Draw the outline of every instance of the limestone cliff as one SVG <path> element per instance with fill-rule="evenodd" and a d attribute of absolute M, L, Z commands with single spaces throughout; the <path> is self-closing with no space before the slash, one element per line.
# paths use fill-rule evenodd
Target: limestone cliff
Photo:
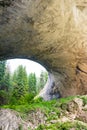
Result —
<path fill-rule="evenodd" d="M 41 93 L 46 100 L 51 99 L 49 98 L 55 97 L 56 94 L 58 98 L 59 96 L 64 97 L 71 95 L 82 94 L 87 94 L 87 0 L 35 0 L 37 1 L 31 0 L 0 0 L 0 59 L 20 58 L 24 58 L 33 60 L 40 63 L 47 68 L 48 72 L 52 76 L 50 84 L 46 85 L 45 89 Z M 49 80 L 48 83 L 50 81 L 50 77 L 49 76 Z"/>

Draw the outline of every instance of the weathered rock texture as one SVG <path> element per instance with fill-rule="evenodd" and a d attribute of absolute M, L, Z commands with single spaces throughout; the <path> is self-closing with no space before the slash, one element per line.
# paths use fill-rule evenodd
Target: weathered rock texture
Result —
<path fill-rule="evenodd" d="M 55 94 L 58 98 L 60 96 L 65 97 L 70 95 L 83 94 L 87 94 L 87 0 L 0 0 L 0 59 L 20 58 L 24 58 L 31 59 L 42 64 L 44 66 L 45 66 L 50 74 L 50 78 L 48 82 L 52 79 L 50 83 L 51 84 L 46 85 L 45 89 L 41 93 L 46 100 L 55 97 Z"/>
<path fill-rule="evenodd" d="M 16 112 L 12 110 L 8 109 L 0 109 L 0 130 L 19 130 L 23 129 L 24 130 L 28 130 L 28 126 L 27 123 L 26 123 L 20 118 L 19 113 Z"/>

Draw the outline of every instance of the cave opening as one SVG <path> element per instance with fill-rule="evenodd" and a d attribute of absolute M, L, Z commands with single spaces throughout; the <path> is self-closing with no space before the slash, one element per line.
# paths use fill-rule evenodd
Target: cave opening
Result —
<path fill-rule="evenodd" d="M 20 104 L 25 100 L 25 102 L 29 102 L 31 100 L 40 93 L 40 92 L 44 87 L 48 79 L 48 73 L 46 69 L 44 67 L 37 63 L 33 61 L 26 59 L 10 59 L 8 60 L 4 60 L 0 61 L 0 105 L 7 104 L 10 102 L 13 104 L 14 104 L 18 101 L 19 105 Z"/>

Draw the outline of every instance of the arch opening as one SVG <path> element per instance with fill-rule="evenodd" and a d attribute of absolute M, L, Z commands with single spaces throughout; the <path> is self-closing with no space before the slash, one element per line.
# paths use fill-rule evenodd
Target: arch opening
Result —
<path fill-rule="evenodd" d="M 7 92 L 12 95 L 12 92 L 15 91 L 22 91 L 21 89 L 23 89 L 24 92 L 24 88 L 22 87 L 26 87 L 27 85 L 27 90 L 29 94 L 30 92 L 34 94 L 34 96 L 39 97 L 41 97 L 46 100 L 50 100 L 56 98 L 56 99 L 60 97 L 60 94 L 57 90 L 56 92 L 54 88 L 55 84 L 55 80 L 54 77 L 52 73 L 47 71 L 41 64 L 39 64 L 36 62 L 26 59 L 21 59 L 17 58 L 15 59 L 9 59 L 5 61 L 1 61 L 0 64 L 1 64 L 5 65 L 0 69 L 4 69 L 4 73 L 2 77 L 3 77 L 2 80 L 5 78 L 4 83 L 4 85 L 2 85 L 3 83 L 0 84 L 0 88 L 1 92 L 3 89 L 6 93 Z M 20 90 L 15 90 L 15 88 L 18 89 L 17 87 L 21 87 L 20 88 Z M 22 92 L 20 96 L 24 95 L 23 94 Z M 17 92 L 19 93 L 21 92 Z M 16 96 L 18 96 L 17 94 Z M 1 74 L 2 76 L 2 73 Z"/>
<path fill-rule="evenodd" d="M 59 98 L 59 94 L 57 93 L 54 94 L 53 91 L 53 87 L 55 86 L 54 77 L 51 73 L 47 71 L 44 67 L 37 63 L 33 61 L 26 59 L 7 59 L 9 60 L 0 61 L 0 70 L 4 73 L 0 72 L 0 75 L 2 75 L 2 79 L 0 79 L 0 97 L 3 99 L 1 103 L 0 104 L 5 104 L 7 103 L 9 99 L 7 98 L 8 96 L 9 95 L 14 97 L 18 99 L 19 100 L 24 94 L 28 92 L 28 94 L 31 93 L 33 93 L 35 97 L 36 96 L 39 95 L 37 96 L 41 97 L 46 100 L 50 100 L 54 98 Z M 3 100 L 7 99 L 6 100 L 6 101 Z M 7 91 L 7 96 L 6 94 Z M 5 99 L 4 97 L 5 95 Z"/>
<path fill-rule="evenodd" d="M 55 85 L 55 81 L 54 74 L 51 72 L 47 70 L 47 66 L 46 68 L 39 63 L 36 62 L 31 60 L 25 59 L 9 59 L 11 60 L 7 60 L 8 65 L 10 65 L 11 69 L 11 71 L 16 71 L 15 70 L 19 65 L 23 65 L 26 69 L 27 75 L 35 74 L 36 80 L 36 96 L 37 94 L 40 98 L 41 97 L 46 100 L 56 99 L 61 97 L 61 95 L 59 91 L 54 88 L 56 88 Z M 14 67 L 14 70 L 13 69 Z"/>
<path fill-rule="evenodd" d="M 12 73 L 14 76 L 15 70 L 16 72 L 21 65 L 23 69 L 24 67 L 27 74 L 28 80 L 30 79 L 30 82 L 33 82 L 33 81 L 34 80 L 36 80 L 34 82 L 36 82 L 36 83 L 30 83 L 31 89 L 32 87 L 32 85 L 35 84 L 33 87 L 36 87 L 33 89 L 37 89 L 35 90 L 36 94 L 36 95 L 43 89 L 48 79 L 48 73 L 46 69 L 40 64 L 34 61 L 26 59 L 9 59 L 11 60 L 7 60 L 7 66 L 11 67 L 10 68 L 11 73 Z M 32 80 L 32 79 L 33 77 L 34 79 Z"/>

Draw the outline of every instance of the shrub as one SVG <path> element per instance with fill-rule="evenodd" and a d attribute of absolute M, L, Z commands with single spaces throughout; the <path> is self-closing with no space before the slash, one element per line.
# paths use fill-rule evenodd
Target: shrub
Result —
<path fill-rule="evenodd" d="M 10 99 L 10 100 L 9 104 L 12 105 L 17 105 L 18 101 L 16 98 L 17 97 L 12 96 Z"/>
<path fill-rule="evenodd" d="M 18 104 L 22 105 L 23 104 L 28 104 L 32 103 L 35 95 L 31 93 L 27 94 L 23 96 L 22 95 L 18 101 Z"/>
<path fill-rule="evenodd" d="M 38 98 L 34 99 L 35 104 L 36 103 L 39 103 L 45 100 L 41 97 Z"/>
<path fill-rule="evenodd" d="M 85 106 L 87 103 L 87 97 L 85 96 L 84 95 L 81 99 L 83 100 L 83 105 Z"/>
<path fill-rule="evenodd" d="M 9 96 L 7 92 L 3 90 L 0 90 L 0 105 L 4 105 L 9 103 Z"/>

